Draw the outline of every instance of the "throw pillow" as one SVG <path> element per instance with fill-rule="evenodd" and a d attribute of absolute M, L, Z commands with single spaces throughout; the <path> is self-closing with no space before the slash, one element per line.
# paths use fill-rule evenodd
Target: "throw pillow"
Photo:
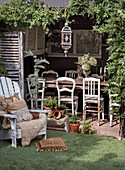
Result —
<path fill-rule="evenodd" d="M 31 120 L 33 118 L 29 111 L 27 106 L 25 100 L 21 99 L 22 100 L 19 100 L 15 102 L 8 103 L 8 112 L 11 114 L 17 115 L 17 121 L 20 122 L 24 120 Z"/>
<path fill-rule="evenodd" d="M 0 110 L 2 110 L 6 112 L 8 111 L 8 104 L 12 102 L 20 100 L 19 99 L 19 93 L 15 93 L 13 96 L 7 97 L 0 96 Z"/>
<path fill-rule="evenodd" d="M 68 148 L 65 144 L 64 140 L 63 139 L 59 137 L 55 137 L 55 138 L 44 139 L 39 141 L 40 142 L 35 143 L 37 148 L 36 152 L 37 151 L 67 151 L 68 149 Z"/>
<path fill-rule="evenodd" d="M 3 103 L 4 99 L 4 97 L 2 96 L 0 96 L 0 110 L 2 111 L 6 111 L 6 110 L 2 103 Z"/>

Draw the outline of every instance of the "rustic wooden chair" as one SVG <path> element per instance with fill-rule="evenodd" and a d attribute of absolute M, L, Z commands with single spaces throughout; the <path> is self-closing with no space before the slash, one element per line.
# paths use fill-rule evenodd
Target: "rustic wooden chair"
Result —
<path fill-rule="evenodd" d="M 43 104 L 44 98 L 45 84 L 45 80 L 44 79 L 40 79 L 38 80 L 39 82 L 40 89 L 38 91 L 38 97 L 37 102 L 38 100 L 38 107 L 40 104 L 40 109 L 43 110 Z M 31 86 L 31 82 L 28 77 L 27 79 L 26 77 L 27 81 L 28 89 L 30 97 L 31 105 L 31 109 L 33 109 L 35 100 L 34 99 L 33 94 L 33 90 Z"/>
<path fill-rule="evenodd" d="M 6 114 L 1 114 L 0 117 L 2 119 L 7 117 L 10 122 L 11 128 L 9 129 L 4 129 L 3 130 L 2 125 L 0 120 L 0 139 L 3 140 L 8 139 L 12 139 L 12 146 L 16 148 L 17 147 L 17 143 L 16 139 L 22 138 L 21 128 L 20 130 L 20 128 L 16 126 L 16 117 L 17 117 L 16 115 Z M 16 93 L 19 93 L 19 97 L 21 100 L 21 94 L 19 86 L 17 82 L 13 81 L 9 78 L 5 77 L 0 77 L 0 96 L 7 97 L 5 98 L 12 96 Z M 46 139 L 46 123 L 44 127 L 45 128 L 42 128 L 38 135 L 43 135 L 43 138 Z M 44 114 L 49 112 L 45 110 L 39 110 L 39 112 L 43 113 L 46 118 L 46 115 L 47 114 Z M 34 110 L 30 110 L 30 112 L 35 112 Z M 38 112 L 38 110 L 35 111 Z"/>
<path fill-rule="evenodd" d="M 84 78 L 83 81 L 83 119 L 86 120 L 86 114 L 91 112 L 94 113 L 98 113 L 98 125 L 100 125 L 100 113 L 102 113 L 102 118 L 104 121 L 104 98 L 100 98 L 100 79 L 95 79 L 97 78 L 88 77 L 90 78 Z"/>
<path fill-rule="evenodd" d="M 59 75 L 56 71 L 52 70 L 49 70 L 42 72 L 41 77 L 42 77 L 46 80 L 48 76 L 50 79 L 50 74 L 52 78 L 53 76 L 55 79 L 59 77 Z"/>
<path fill-rule="evenodd" d="M 78 72 L 75 70 L 69 70 L 65 71 L 65 77 L 73 78 L 74 79 L 78 78 Z"/>
<path fill-rule="evenodd" d="M 42 72 L 41 77 L 43 77 L 45 80 L 45 82 L 49 80 L 50 81 L 54 79 L 55 81 L 59 76 L 59 75 L 56 71 L 52 70 L 49 70 Z M 45 98 L 46 98 L 50 96 L 54 96 L 52 97 L 57 96 L 57 90 L 50 87 L 50 88 L 45 89 Z"/>
<path fill-rule="evenodd" d="M 72 114 L 74 114 L 74 105 L 75 107 L 75 112 L 77 112 L 78 102 L 78 97 L 76 96 L 74 96 L 75 84 L 75 80 L 71 79 L 73 78 L 64 77 L 60 77 L 56 79 L 56 84 L 58 95 L 58 104 L 59 106 L 61 102 L 68 103 L 70 103 L 72 106 Z M 64 82 L 65 86 L 64 84 L 65 87 L 62 87 L 64 86 L 59 83 Z M 67 84 L 66 86 L 65 81 L 70 83 L 69 84 L 69 85 Z M 70 93 L 70 96 L 68 95 L 67 94 L 66 92 Z M 66 93 L 66 94 L 61 95 L 63 94 L 61 93 Z M 71 88 L 69 86 L 70 84 Z"/>

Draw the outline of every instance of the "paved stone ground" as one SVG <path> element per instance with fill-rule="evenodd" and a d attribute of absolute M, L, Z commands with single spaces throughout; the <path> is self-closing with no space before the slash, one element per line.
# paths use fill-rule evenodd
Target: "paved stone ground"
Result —
<path fill-rule="evenodd" d="M 110 126 L 110 122 L 108 120 L 102 121 L 100 121 L 100 126 L 97 125 L 97 120 L 93 120 L 95 121 L 91 121 L 92 125 L 92 127 L 96 129 L 95 131 L 94 129 L 93 135 L 102 135 L 113 136 L 118 139 L 119 139 L 119 123 L 113 122 L 113 126 L 111 128 Z"/>

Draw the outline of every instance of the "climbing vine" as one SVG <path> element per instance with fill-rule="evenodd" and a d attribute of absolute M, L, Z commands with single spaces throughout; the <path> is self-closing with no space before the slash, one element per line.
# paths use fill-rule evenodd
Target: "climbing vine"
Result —
<path fill-rule="evenodd" d="M 93 27 L 93 29 L 101 33 L 108 33 L 107 44 L 109 45 L 108 49 L 110 54 L 107 63 L 107 70 L 109 75 L 110 75 L 108 83 L 110 85 L 104 90 L 108 92 L 109 88 L 111 93 L 116 93 L 119 95 L 115 99 L 121 106 L 120 110 L 121 120 L 125 111 L 124 107 L 125 97 L 125 0 L 70 0 L 68 5 L 64 8 L 54 8 L 38 0 L 22 2 L 22 0 L 14 0 L 10 2 L 2 4 L 0 7 L 0 24 L 10 25 L 10 26 L 14 25 L 15 27 L 19 25 L 23 26 L 27 26 L 31 29 L 33 25 L 38 25 L 38 26 L 42 24 L 43 27 L 48 33 L 49 29 L 49 25 L 54 24 L 58 21 L 63 19 L 70 20 L 70 16 L 80 15 L 81 16 L 86 16 L 93 19 L 95 24 Z"/>

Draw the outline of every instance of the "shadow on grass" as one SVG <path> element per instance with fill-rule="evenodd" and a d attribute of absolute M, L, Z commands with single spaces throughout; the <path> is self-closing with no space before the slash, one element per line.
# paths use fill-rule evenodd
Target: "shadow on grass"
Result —
<path fill-rule="evenodd" d="M 65 142 L 65 143 L 68 147 L 68 151 L 56 152 L 36 152 L 35 142 L 41 140 L 41 138 L 39 135 L 36 139 L 32 140 L 32 143 L 28 146 L 23 148 L 20 144 L 20 141 L 19 141 L 17 149 L 11 147 L 11 143 L 3 141 L 0 141 L 0 166 L 2 170 L 5 169 L 5 170 L 12 169 L 22 170 L 27 169 L 33 170 L 37 169 L 46 170 L 74 170 L 72 169 L 81 170 L 95 170 L 101 169 L 105 170 L 110 169 L 115 169 L 120 170 L 124 169 L 125 165 L 125 161 L 124 160 L 125 156 L 124 147 L 125 141 L 120 141 L 116 140 L 112 137 L 102 136 L 84 135 L 80 134 L 74 134 L 62 132 L 54 131 L 48 131 L 48 138 L 55 137 L 61 137 Z"/>

